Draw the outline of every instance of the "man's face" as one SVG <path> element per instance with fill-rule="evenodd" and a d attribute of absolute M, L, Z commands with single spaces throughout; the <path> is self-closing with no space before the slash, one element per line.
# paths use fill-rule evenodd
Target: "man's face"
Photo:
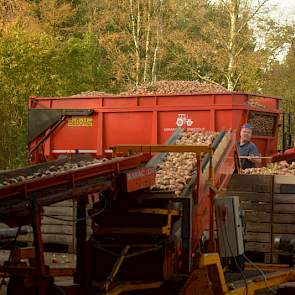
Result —
<path fill-rule="evenodd" d="M 251 141 L 252 131 L 251 129 L 247 128 L 242 128 L 240 133 L 241 141 Z"/>

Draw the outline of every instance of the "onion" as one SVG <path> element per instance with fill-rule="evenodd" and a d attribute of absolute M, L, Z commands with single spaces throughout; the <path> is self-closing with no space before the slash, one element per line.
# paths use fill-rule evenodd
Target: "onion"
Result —
<path fill-rule="evenodd" d="M 176 196 L 180 196 L 185 185 L 190 182 L 196 166 L 196 157 L 195 153 L 188 152 L 186 153 L 168 153 L 163 162 L 157 165 L 156 180 L 155 187 L 154 185 L 153 189 L 168 191 L 174 191 Z M 217 133 L 210 131 L 205 131 L 204 129 L 200 129 L 194 132 L 190 131 L 183 131 L 180 138 L 176 140 L 176 145 L 192 145 L 207 144 L 211 144 L 215 137 L 216 137 Z M 167 178 L 169 180 L 167 183 Z"/>

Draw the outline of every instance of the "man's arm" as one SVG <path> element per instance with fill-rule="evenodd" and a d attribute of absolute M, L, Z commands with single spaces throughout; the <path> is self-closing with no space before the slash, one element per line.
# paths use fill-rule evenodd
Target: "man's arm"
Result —
<path fill-rule="evenodd" d="M 250 157 L 259 157 L 260 155 L 260 154 L 255 144 L 253 143 L 252 142 L 251 147 L 249 151 L 249 160 L 257 165 L 259 165 L 261 163 L 261 159 L 253 158 Z"/>

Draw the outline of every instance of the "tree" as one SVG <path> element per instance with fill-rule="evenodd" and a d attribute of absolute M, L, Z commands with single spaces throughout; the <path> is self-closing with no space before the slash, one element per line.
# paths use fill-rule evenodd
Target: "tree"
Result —
<path fill-rule="evenodd" d="M 132 85 L 138 85 L 149 81 L 156 80 L 158 68 L 159 54 L 161 49 L 162 29 L 164 8 L 166 4 L 167 0 L 133 0 L 111 1 L 102 0 L 104 1 L 95 1 L 83 3 L 83 7 L 88 6 L 87 12 L 90 22 L 97 30 L 101 44 L 105 49 L 109 57 L 113 64 L 113 70 L 119 85 L 122 83 Z"/>
<path fill-rule="evenodd" d="M 0 133 L 0 168 L 14 167 L 25 164 L 26 149 L 27 98 L 32 95 L 49 96 L 69 95 L 90 90 L 96 90 L 116 93 L 143 83 L 158 80 L 203 80 L 221 84 L 231 89 L 257 92 L 264 89 L 272 90 L 273 86 L 263 82 L 266 77 L 273 82 L 285 71 L 288 64 L 292 65 L 292 49 L 289 54 L 287 64 L 278 65 L 277 58 L 293 37 L 293 28 L 279 24 L 265 15 L 262 9 L 267 0 L 258 2 L 243 0 L 221 0 L 217 1 L 203 0 L 47 0 L 0 0 L 0 119 L 3 123 Z"/>
<path fill-rule="evenodd" d="M 223 6 L 229 18 L 229 28 L 228 43 L 227 40 L 223 40 L 224 48 L 227 52 L 228 57 L 228 61 L 227 70 L 225 74 L 227 81 L 227 88 L 230 90 L 234 90 L 240 78 L 240 73 L 238 73 L 238 61 L 242 53 L 246 50 L 249 45 L 249 38 L 245 38 L 245 33 L 247 34 L 250 27 L 250 24 L 269 0 L 258 0 L 257 6 L 253 7 L 251 2 L 247 0 L 242 1 L 240 0 L 231 0 L 227 1 L 221 0 Z"/>
<path fill-rule="evenodd" d="M 265 13 L 266 0 L 257 2 L 242 0 L 221 0 L 213 3 L 206 1 L 188 1 L 184 7 L 179 2 L 177 9 L 180 13 L 169 24 L 174 34 L 168 34 L 168 42 L 169 52 L 166 56 L 169 72 L 173 72 L 187 79 L 199 79 L 211 82 L 221 84 L 231 90 L 240 90 L 254 92 L 261 91 L 265 72 L 276 58 L 278 52 L 288 44 L 293 34 L 293 30 L 289 26 L 277 23 Z"/>
<path fill-rule="evenodd" d="M 104 79 L 108 76 L 108 64 L 103 61 L 103 51 L 100 49 L 96 34 L 95 36 L 90 29 L 82 38 L 71 37 L 61 42 L 61 38 L 42 31 L 37 24 L 35 31 L 25 29 L 17 21 L 13 21 L 1 29 L 0 50 L 0 117 L 2 121 L 0 148 L 0 169 L 12 168 L 26 164 L 27 124 L 27 112 L 28 98 L 33 95 L 48 96 L 71 95 L 92 89 L 96 86 L 106 89 L 109 82 Z"/>
<path fill-rule="evenodd" d="M 295 45 L 293 42 L 288 50 L 288 54 L 283 62 L 275 61 L 272 65 L 268 70 L 265 75 L 265 82 L 263 86 L 263 91 L 279 96 L 283 98 L 282 105 L 283 110 L 287 112 L 291 112 L 294 117 L 295 113 L 295 78 L 294 74 L 295 60 Z"/>
<path fill-rule="evenodd" d="M 164 4 L 162 0 L 151 0 L 145 1 L 135 0 L 129 0 L 129 4 L 131 24 L 130 25 L 133 42 L 136 61 L 136 74 L 135 83 L 137 87 L 140 82 L 145 83 L 151 81 L 155 81 L 157 76 L 156 74 L 158 59 L 158 53 L 163 31 L 162 27 L 163 23 L 163 6 Z"/>

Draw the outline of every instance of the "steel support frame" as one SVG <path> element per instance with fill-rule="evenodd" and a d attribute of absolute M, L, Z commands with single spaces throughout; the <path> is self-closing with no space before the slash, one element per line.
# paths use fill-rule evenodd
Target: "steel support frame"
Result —
<path fill-rule="evenodd" d="M 76 272 L 74 278 L 74 282 L 80 285 L 83 289 L 87 290 L 87 279 L 85 276 L 85 272 L 86 264 L 85 266 L 86 258 L 86 245 L 87 231 L 86 210 L 87 198 L 88 194 L 80 197 L 77 201 L 77 211 L 76 215 L 77 219 L 76 226 L 76 256 L 77 254 L 76 263 Z"/>
<path fill-rule="evenodd" d="M 37 202 L 33 201 L 31 204 L 32 208 L 32 224 L 34 240 L 35 255 L 37 272 L 38 272 L 37 279 L 37 289 L 38 295 L 45 295 L 47 294 L 47 290 L 49 286 L 50 281 L 50 277 L 48 275 L 45 263 L 44 251 L 44 247 L 42 238 L 41 223 L 41 208 Z"/>
<path fill-rule="evenodd" d="M 182 251 L 182 259 L 183 267 L 182 272 L 187 274 L 191 272 L 192 266 L 192 215 L 194 203 L 193 198 L 189 196 L 187 197 L 175 198 L 164 196 L 157 195 L 155 198 L 158 199 L 156 200 L 163 199 L 176 203 L 181 203 L 182 205 L 182 216 L 181 229 Z"/>
<path fill-rule="evenodd" d="M 173 144 L 169 145 L 161 144 L 156 145 L 142 144 L 143 145 L 131 144 L 126 145 L 120 144 L 122 145 L 118 145 L 113 149 L 115 153 L 126 153 L 124 154 L 131 152 L 150 153 L 167 152 L 178 152 L 176 153 L 191 152 L 196 153 L 198 157 L 199 156 L 203 153 L 208 153 L 212 154 L 212 149 L 210 145 L 203 144 L 195 145 L 179 145 Z"/>

